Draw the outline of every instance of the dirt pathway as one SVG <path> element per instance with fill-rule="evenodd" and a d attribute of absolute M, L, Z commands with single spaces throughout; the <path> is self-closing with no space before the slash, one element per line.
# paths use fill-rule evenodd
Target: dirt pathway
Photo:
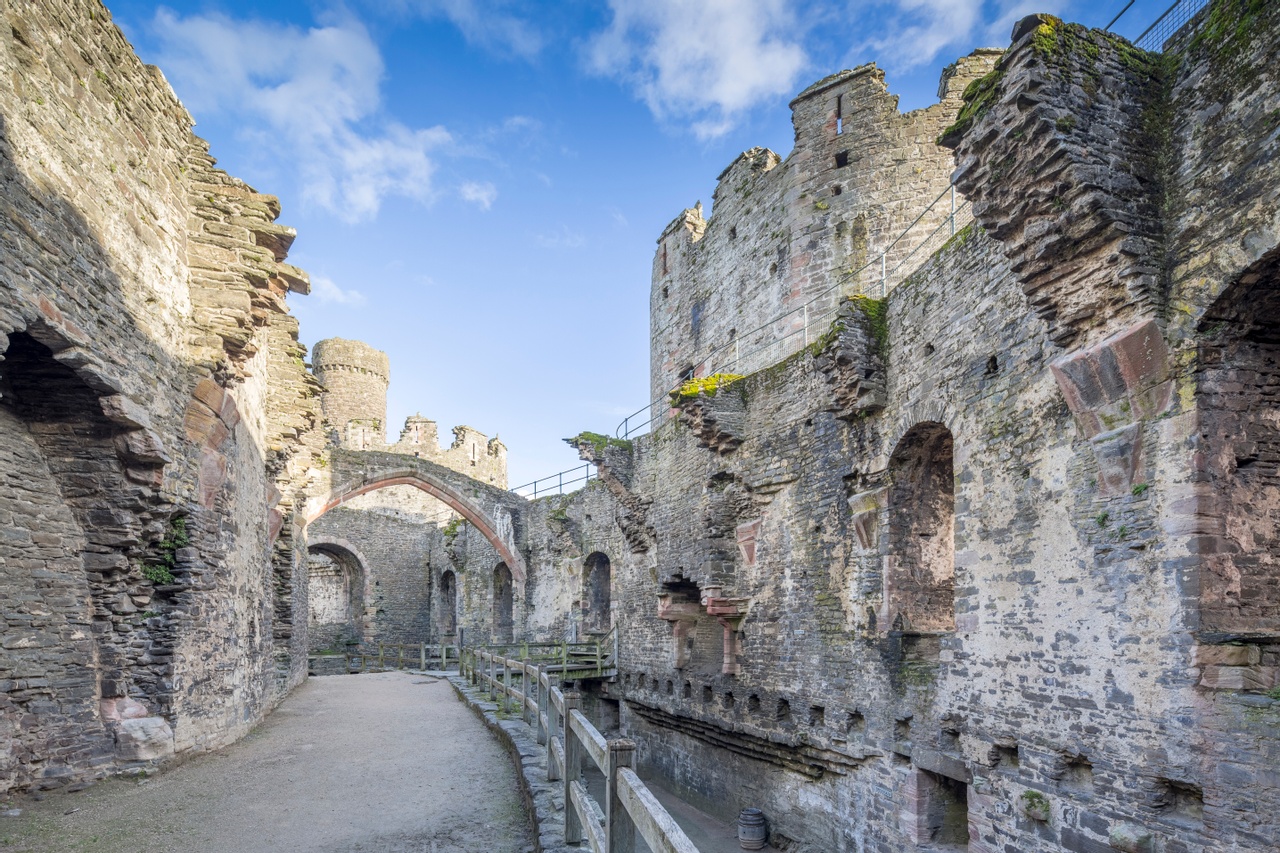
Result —
<path fill-rule="evenodd" d="M 532 831 L 519 797 L 513 763 L 497 741 L 459 700 L 447 682 L 405 673 L 310 678 L 246 739 L 220 752 L 203 756 L 142 783 L 113 779 L 76 794 L 50 796 L 42 802 L 14 800 L 22 815 L 0 817 L 0 851 L 28 853 L 141 853 L 409 853 L 525 853 L 534 849 Z"/>

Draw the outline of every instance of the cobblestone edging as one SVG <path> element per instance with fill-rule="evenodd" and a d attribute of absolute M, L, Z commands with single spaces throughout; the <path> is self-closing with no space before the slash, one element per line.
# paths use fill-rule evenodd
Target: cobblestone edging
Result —
<path fill-rule="evenodd" d="M 521 791 L 526 807 L 534 817 L 538 853 L 570 853 L 563 836 L 564 816 L 564 797 L 562 783 L 547 782 L 546 747 L 537 743 L 534 730 L 518 719 L 503 719 L 498 716 L 498 703 L 483 700 L 481 690 L 471 686 L 466 679 L 456 675 L 449 675 L 448 680 L 460 697 L 497 737 L 518 764 Z"/>

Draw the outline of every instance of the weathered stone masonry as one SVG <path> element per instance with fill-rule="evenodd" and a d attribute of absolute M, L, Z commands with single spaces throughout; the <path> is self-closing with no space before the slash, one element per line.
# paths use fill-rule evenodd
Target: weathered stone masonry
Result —
<path fill-rule="evenodd" d="M 303 676 L 308 647 L 359 639 L 562 639 L 620 631 L 620 675 L 586 697 L 602 725 L 637 739 L 642 767 L 713 813 L 764 808 L 776 844 L 823 853 L 917 850 L 1242 853 L 1279 847 L 1280 609 L 1277 275 L 1280 270 L 1280 158 L 1277 153 L 1279 7 L 1254 0 L 1220 0 L 1161 59 L 1118 39 L 1042 16 L 1020 22 L 1007 52 L 979 51 L 946 73 L 939 106 L 901 117 L 873 66 L 828 77 L 795 99 L 796 150 L 785 160 L 756 148 L 722 174 L 713 217 L 689 210 L 661 236 L 653 264 L 653 393 L 663 395 L 709 350 L 835 284 L 890 239 L 954 178 L 978 219 L 884 299 L 846 299 L 830 332 L 750 377 L 680 390 L 656 430 L 632 442 L 584 434 L 572 440 L 601 476 L 577 494 L 526 501 L 505 491 L 505 447 L 465 427 L 442 449 L 432 421 L 412 417 L 394 445 L 385 439 L 386 356 L 356 341 L 324 341 L 309 373 L 284 299 L 307 279 L 284 261 L 294 232 L 275 223 L 279 204 L 219 171 L 159 72 L 141 65 L 97 2 L 61 0 L 18 11 L 2 3 L 0 110 L 0 481 L 0 788 L 56 787 L 239 737 Z"/>
<path fill-rule="evenodd" d="M 305 275 L 281 262 L 294 232 L 274 223 L 279 204 L 216 169 L 184 110 L 156 68 L 142 66 L 99 2 L 1 5 L 0 67 L 7 85 L 0 87 L 0 354 L 0 476 L 6 487 L 0 503 L 0 649 L 0 788 L 59 786 L 176 752 L 225 744 L 246 731 L 305 673 L 305 635 L 292 631 L 299 566 L 285 519 L 308 461 L 298 442 L 314 423 L 314 382 L 306 372 L 283 294 L 307 288 Z"/>
<path fill-rule="evenodd" d="M 601 482 L 566 501 L 563 518 L 586 518 L 572 552 L 586 555 L 586 538 L 609 539 L 622 671 L 594 697 L 598 712 L 639 742 L 643 768 L 725 818 L 748 805 L 765 809 L 775 841 L 814 851 L 1260 851 L 1280 847 L 1277 663 L 1275 332 L 1280 209 L 1274 46 L 1280 39 L 1280 7 L 1225 0 L 1162 56 L 1145 54 L 1113 36 L 1037 16 L 1018 24 L 1012 46 L 970 86 L 942 140 L 954 149 L 957 187 L 974 202 L 975 222 L 884 300 L 851 299 L 830 334 L 772 367 L 709 392 L 694 386 L 673 399 L 678 416 L 633 443 L 579 444 L 601 467 Z M 661 237 L 654 263 L 654 397 L 732 329 L 750 328 L 785 308 L 792 281 L 828 274 L 841 234 L 818 232 L 808 254 L 777 279 L 756 236 L 795 227 L 786 210 L 765 204 L 743 216 L 731 201 L 776 179 L 775 198 L 804 191 L 769 152 L 751 151 L 725 173 L 711 220 L 689 212 Z M 801 113 L 797 99 L 797 140 L 844 135 Z M 532 575 L 542 573 L 537 519 L 529 523 Z"/>

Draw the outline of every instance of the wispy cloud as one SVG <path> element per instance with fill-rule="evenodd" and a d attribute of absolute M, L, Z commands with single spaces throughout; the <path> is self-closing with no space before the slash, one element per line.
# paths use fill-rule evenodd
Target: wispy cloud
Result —
<path fill-rule="evenodd" d="M 556 230 L 535 235 L 535 241 L 544 248 L 553 249 L 567 249 L 580 248 L 586 244 L 586 238 L 584 234 L 573 230 L 566 225 L 562 225 Z"/>
<path fill-rule="evenodd" d="M 329 278 L 321 276 L 313 276 L 311 281 L 312 285 L 311 295 L 323 303 L 342 305 L 353 307 L 363 306 L 367 301 L 366 297 L 359 291 L 352 289 L 344 290 Z"/>
<path fill-rule="evenodd" d="M 763 101 L 793 92 L 808 61 L 802 42 L 803 30 L 785 0 L 708 0 L 692 3 L 681 0 L 608 0 L 613 16 L 610 25 L 591 40 L 588 50 L 588 67 L 596 73 L 621 79 L 631 86 L 659 121 L 688 122 L 693 134 L 702 139 L 717 137 L 731 129 L 745 111 Z"/>
<path fill-rule="evenodd" d="M 521 3 L 508 0 L 397 0 L 396 5 L 427 18 L 444 18 L 456 26 L 468 42 L 497 55 L 526 59 L 534 58 L 545 47 L 545 39 L 533 22 L 535 9 L 525 9 Z"/>
<path fill-rule="evenodd" d="M 874 27 L 867 27 L 873 34 L 859 40 L 850 56 L 854 62 L 870 59 L 893 71 L 906 72 L 932 63 L 948 49 L 963 50 L 977 41 L 987 46 L 1002 46 L 1007 44 L 1012 25 L 1026 14 L 1043 11 L 1060 12 L 1069 8 L 1074 0 L 879 0 L 872 8 L 878 9 Z M 846 0 L 848 18 L 853 20 L 869 11 L 865 0 Z"/>
<path fill-rule="evenodd" d="M 328 209 L 349 222 L 375 217 L 384 198 L 395 195 L 425 202 L 433 197 L 434 153 L 452 141 L 444 127 L 414 128 L 380 117 L 380 88 L 384 70 L 381 54 L 364 26 L 348 16 L 309 29 L 261 20 L 239 20 L 216 14 L 183 17 L 161 8 L 151 25 L 160 45 L 159 61 L 194 115 L 231 114 L 244 123 L 243 132 L 298 165 L 304 199 Z"/>
<path fill-rule="evenodd" d="M 459 189 L 459 194 L 463 200 L 476 204 L 482 210 L 488 211 L 499 193 L 493 183 L 485 182 L 464 182 Z"/>

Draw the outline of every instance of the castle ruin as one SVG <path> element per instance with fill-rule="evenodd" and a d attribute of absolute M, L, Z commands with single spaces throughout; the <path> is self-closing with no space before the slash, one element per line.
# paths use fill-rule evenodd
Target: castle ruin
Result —
<path fill-rule="evenodd" d="M 56 0 L 16 16 L 0 43 L 0 195 L 0 474 L 7 487 L 0 501 L 0 788 L 63 789 L 237 740 L 307 676 L 308 652 L 353 640 L 463 641 L 467 646 L 618 636 L 617 678 L 584 681 L 582 707 L 601 727 L 635 740 L 640 770 L 712 815 L 762 808 L 774 846 L 795 851 L 1246 853 L 1280 848 L 1280 571 L 1277 382 L 1280 275 L 1280 5 L 1217 0 L 1159 54 L 1045 15 L 1019 21 L 1008 49 L 964 56 L 943 75 L 938 105 L 902 115 L 874 65 L 815 82 L 792 102 L 797 146 L 785 159 L 763 148 L 745 152 L 720 175 L 712 217 L 689 208 L 659 235 L 652 268 L 652 430 L 632 436 L 579 435 L 574 444 L 601 476 L 576 493 L 527 500 L 506 490 L 506 447 L 465 426 L 441 449 L 435 422 L 415 416 L 387 443 L 388 358 L 360 341 L 322 340 L 307 363 L 286 298 L 307 291 L 306 274 L 285 262 L 295 232 L 276 223 L 279 203 L 218 170 L 159 71 L 141 64 L 97 0 Z"/>

